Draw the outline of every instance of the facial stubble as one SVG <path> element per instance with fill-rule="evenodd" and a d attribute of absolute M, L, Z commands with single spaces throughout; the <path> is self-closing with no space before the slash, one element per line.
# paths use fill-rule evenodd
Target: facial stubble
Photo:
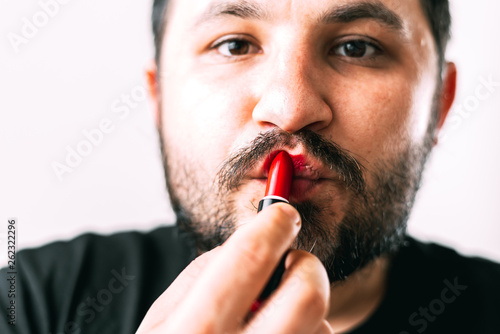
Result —
<path fill-rule="evenodd" d="M 309 153 L 322 162 L 339 176 L 338 185 L 344 186 L 349 199 L 342 218 L 338 218 L 339 213 L 327 204 L 322 203 L 321 207 L 312 200 L 300 203 L 291 203 L 301 214 L 302 228 L 292 247 L 312 251 L 324 264 L 331 282 L 343 280 L 355 271 L 363 267 L 379 256 L 396 252 L 404 242 L 407 222 L 421 179 L 423 168 L 433 145 L 434 124 L 431 122 L 423 142 L 407 146 L 400 154 L 388 161 L 378 160 L 366 169 L 350 152 L 308 130 L 292 134 L 274 130 L 262 133 L 251 143 L 228 157 L 217 174 L 211 181 L 203 183 L 195 177 L 197 171 L 189 169 L 195 164 L 184 164 L 169 153 L 161 137 L 161 142 L 165 175 L 168 190 L 179 228 L 190 236 L 195 242 L 198 252 L 202 253 L 214 248 L 228 239 L 238 226 L 237 205 L 233 199 L 245 177 L 245 171 L 264 155 L 281 148 L 303 145 Z M 370 187 L 366 186 L 365 178 L 368 172 L 373 181 Z"/>

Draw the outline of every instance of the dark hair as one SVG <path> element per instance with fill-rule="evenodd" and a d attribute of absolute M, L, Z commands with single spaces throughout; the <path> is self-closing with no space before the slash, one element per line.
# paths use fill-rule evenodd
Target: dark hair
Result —
<path fill-rule="evenodd" d="M 437 52 L 439 60 L 439 65 L 441 70 L 443 69 L 445 60 L 445 54 L 448 42 L 451 37 L 451 17 L 449 7 L 449 0 L 420 0 L 421 5 L 429 23 L 436 45 Z"/>
<path fill-rule="evenodd" d="M 436 45 L 439 61 L 441 69 L 444 63 L 446 47 L 450 37 L 451 19 L 448 0 L 420 0 L 421 5 L 429 23 Z M 155 58 L 158 65 L 161 63 L 159 62 L 165 27 L 167 7 L 168 7 L 168 0 L 154 0 L 152 15 L 152 25 L 154 37 L 155 51 Z"/>
<path fill-rule="evenodd" d="M 165 28 L 166 20 L 166 14 L 168 6 L 168 0 L 154 0 L 152 12 L 152 28 L 154 37 L 155 55 L 155 59 L 157 64 L 159 65 L 160 56 Z"/>

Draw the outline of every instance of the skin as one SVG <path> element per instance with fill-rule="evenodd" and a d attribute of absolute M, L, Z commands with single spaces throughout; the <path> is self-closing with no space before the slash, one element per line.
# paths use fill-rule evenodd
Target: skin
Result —
<path fill-rule="evenodd" d="M 223 15 L 200 22 L 200 17 L 214 1 L 173 1 L 169 12 L 161 59 L 161 70 L 153 64 L 148 72 L 151 95 L 156 109 L 156 120 L 163 136 L 171 175 L 182 175 L 184 164 L 198 167 L 188 174 L 195 184 L 209 188 L 222 162 L 232 153 L 252 140 L 261 132 L 276 128 L 292 133 L 305 129 L 310 129 L 348 150 L 363 161 L 368 170 L 378 161 L 387 161 L 397 156 L 410 144 L 420 143 L 424 140 L 437 86 L 438 69 L 437 56 L 431 32 L 418 1 L 380 0 L 401 19 L 401 28 L 396 29 L 375 19 L 366 18 L 344 23 L 319 23 L 321 14 L 349 1 L 324 0 L 306 1 L 247 1 L 265 7 L 268 18 L 243 18 L 232 15 Z M 231 195 L 235 204 L 239 228 L 223 245 L 201 256 L 187 267 L 176 280 L 152 306 L 138 332 L 143 333 L 322 333 L 341 332 L 356 327 L 374 311 L 383 297 L 388 259 L 381 257 L 340 284 L 330 284 L 322 264 L 315 256 L 305 251 L 293 250 L 288 254 L 284 279 L 276 292 L 248 323 L 245 319 L 251 306 L 281 257 L 297 235 L 301 224 L 297 211 L 287 204 L 274 205 L 257 214 L 248 203 L 258 203 L 263 193 L 263 180 L 250 179 Z M 327 204 L 340 216 L 349 197 L 333 182 L 324 182 L 309 193 L 319 204 Z M 438 132 L 454 100 L 456 77 L 455 65 L 448 63 L 444 72 L 442 89 L 438 92 L 439 104 Z M 347 57 L 341 43 L 359 39 L 374 42 L 382 51 L 360 58 Z M 218 44 L 227 36 L 246 38 L 250 42 L 247 54 L 234 56 L 229 53 L 228 44 Z M 367 172 L 366 179 L 368 188 L 374 182 Z M 299 146 L 290 153 L 303 154 Z M 203 212 L 193 212 L 202 218 Z"/>

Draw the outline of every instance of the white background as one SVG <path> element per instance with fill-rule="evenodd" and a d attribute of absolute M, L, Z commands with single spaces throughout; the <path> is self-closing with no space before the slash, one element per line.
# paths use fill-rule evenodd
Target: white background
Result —
<path fill-rule="evenodd" d="M 36 246 L 57 239 L 68 239 L 85 231 L 109 233 L 120 230 L 138 229 L 145 230 L 172 221 L 163 179 L 157 138 L 148 101 L 140 99 L 125 118 L 114 109 L 125 106 L 122 95 L 145 88 L 144 68 L 153 54 L 150 26 L 150 2 L 123 0 L 67 0 L 37 33 L 20 45 L 17 52 L 8 39 L 10 33 L 21 35 L 25 18 L 32 22 L 34 14 L 43 24 L 43 17 L 37 17 L 42 9 L 38 1 L 0 0 L 0 235 L 5 243 L 8 217 L 18 218 L 17 246 L 21 248 Z M 425 240 L 433 240 L 450 245 L 467 254 L 477 254 L 500 261 L 500 85 L 486 98 L 475 98 L 477 88 L 482 94 L 488 91 L 481 87 L 481 78 L 500 82 L 499 2 L 488 0 L 456 0 L 451 4 L 454 19 L 453 38 L 447 57 L 456 62 L 459 70 L 458 96 L 452 114 L 454 121 L 449 123 L 429 165 L 409 227 L 411 234 Z M 55 162 L 65 163 L 68 146 L 74 149 L 85 139 L 83 131 L 97 128 L 103 119 L 109 119 L 114 127 L 73 172 L 64 174 L 60 182 L 51 165 Z"/>

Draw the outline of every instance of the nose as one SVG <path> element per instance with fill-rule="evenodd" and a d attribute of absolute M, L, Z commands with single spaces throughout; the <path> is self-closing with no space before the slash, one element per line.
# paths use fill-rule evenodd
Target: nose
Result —
<path fill-rule="evenodd" d="M 287 132 L 293 133 L 303 129 L 318 131 L 325 128 L 331 123 L 333 116 L 332 110 L 328 103 L 328 97 L 324 90 L 326 85 L 322 76 L 322 70 L 315 65 L 313 56 L 298 50 L 295 52 L 288 52 L 277 55 L 275 60 L 270 61 L 266 68 L 268 73 L 263 75 L 265 84 L 261 86 L 260 98 L 254 108 L 252 115 L 254 121 L 262 128 L 278 127 Z"/>

